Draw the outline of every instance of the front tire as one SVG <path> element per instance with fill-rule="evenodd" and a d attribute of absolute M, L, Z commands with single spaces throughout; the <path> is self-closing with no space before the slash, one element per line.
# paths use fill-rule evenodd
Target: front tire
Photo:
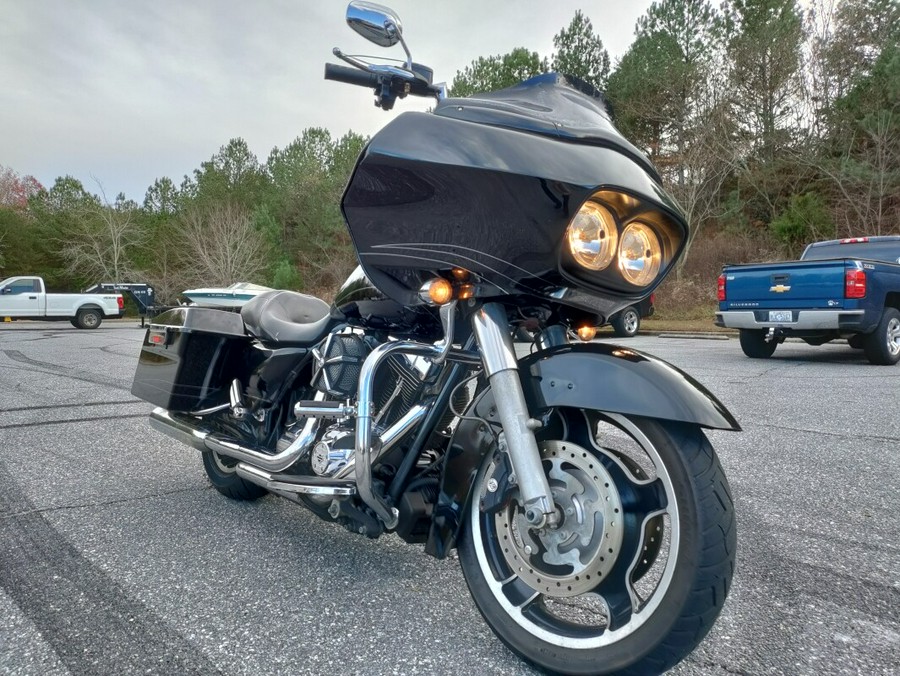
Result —
<path fill-rule="evenodd" d="M 504 463 L 489 457 L 477 477 L 459 548 L 461 567 L 478 608 L 494 632 L 513 652 L 543 669 L 563 674 L 661 673 L 683 659 L 704 638 L 720 612 L 731 583 L 736 554 L 736 529 L 731 495 L 724 473 L 709 442 L 695 425 L 560 408 L 554 438 L 539 439 L 543 462 L 563 522 L 557 530 L 529 531 L 516 496 L 494 513 L 485 513 L 479 506 L 500 485 L 494 475 Z"/>
<path fill-rule="evenodd" d="M 627 308 L 618 314 L 611 322 L 615 335 L 619 337 L 632 337 L 638 333 L 641 321 L 640 314 L 635 306 Z"/>
<path fill-rule="evenodd" d="M 747 357 L 760 359 L 772 357 L 778 344 L 775 340 L 767 341 L 765 339 L 766 332 L 761 330 L 754 330 L 742 329 L 739 333 L 739 339 L 742 350 Z"/>
<path fill-rule="evenodd" d="M 875 331 L 865 337 L 864 346 L 865 355 L 872 364 L 879 365 L 893 365 L 900 362 L 900 311 L 894 308 L 889 307 L 884 310 L 881 319 Z"/>
<path fill-rule="evenodd" d="M 247 481 L 237 475 L 234 468 L 237 464 L 236 460 L 222 456 L 212 451 L 206 451 L 202 453 L 203 466 L 210 482 L 217 491 L 231 499 L 241 501 L 253 501 L 265 495 L 267 491 L 262 487 Z"/>

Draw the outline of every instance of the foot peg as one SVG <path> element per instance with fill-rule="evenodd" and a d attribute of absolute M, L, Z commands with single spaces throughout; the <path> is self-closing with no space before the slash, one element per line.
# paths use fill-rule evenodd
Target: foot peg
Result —
<path fill-rule="evenodd" d="M 356 415 L 356 407 L 333 401 L 323 401 L 309 400 L 307 401 L 300 401 L 295 404 L 294 413 L 297 418 L 307 418 L 311 417 L 336 419 L 351 417 Z"/>

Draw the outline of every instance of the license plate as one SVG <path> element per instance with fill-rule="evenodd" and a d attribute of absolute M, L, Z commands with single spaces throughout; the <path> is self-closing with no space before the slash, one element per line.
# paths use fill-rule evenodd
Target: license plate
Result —
<path fill-rule="evenodd" d="M 769 311 L 769 322 L 793 322 L 793 312 L 789 310 L 780 310 L 778 311 Z"/>

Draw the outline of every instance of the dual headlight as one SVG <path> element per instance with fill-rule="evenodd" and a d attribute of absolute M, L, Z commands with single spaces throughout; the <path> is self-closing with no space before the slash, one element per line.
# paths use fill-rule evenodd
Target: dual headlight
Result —
<path fill-rule="evenodd" d="M 605 204 L 590 199 L 582 206 L 569 225 L 566 234 L 569 251 L 577 264 L 586 270 L 600 272 L 615 266 L 624 281 L 635 287 L 646 287 L 655 282 L 664 266 L 667 250 L 666 234 L 660 235 L 662 229 L 636 217 L 620 226 L 621 221 Z"/>

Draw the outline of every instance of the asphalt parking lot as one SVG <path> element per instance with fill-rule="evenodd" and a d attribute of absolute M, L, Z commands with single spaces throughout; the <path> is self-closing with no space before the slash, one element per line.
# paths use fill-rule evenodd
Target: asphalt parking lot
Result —
<path fill-rule="evenodd" d="M 208 486 L 197 453 L 149 429 L 146 418 L 151 407 L 131 397 L 130 384 L 143 332 L 134 322 L 120 322 L 83 332 L 64 324 L 20 323 L 0 326 L 0 674 L 129 674 L 133 673 L 314 674 L 533 674 L 490 633 L 471 601 L 456 560 L 435 561 L 392 535 L 372 542 L 320 521 L 293 504 L 271 496 L 251 505 L 228 501 Z M 900 507 L 900 367 L 874 367 L 845 344 L 814 348 L 794 342 L 780 346 L 771 360 L 747 360 L 736 341 L 640 336 L 627 342 L 683 368 L 714 392 L 740 420 L 744 433 L 709 433 L 732 485 L 738 517 L 738 572 L 723 614 L 709 636 L 674 674 L 900 674 L 900 545 L 896 532 Z"/>

